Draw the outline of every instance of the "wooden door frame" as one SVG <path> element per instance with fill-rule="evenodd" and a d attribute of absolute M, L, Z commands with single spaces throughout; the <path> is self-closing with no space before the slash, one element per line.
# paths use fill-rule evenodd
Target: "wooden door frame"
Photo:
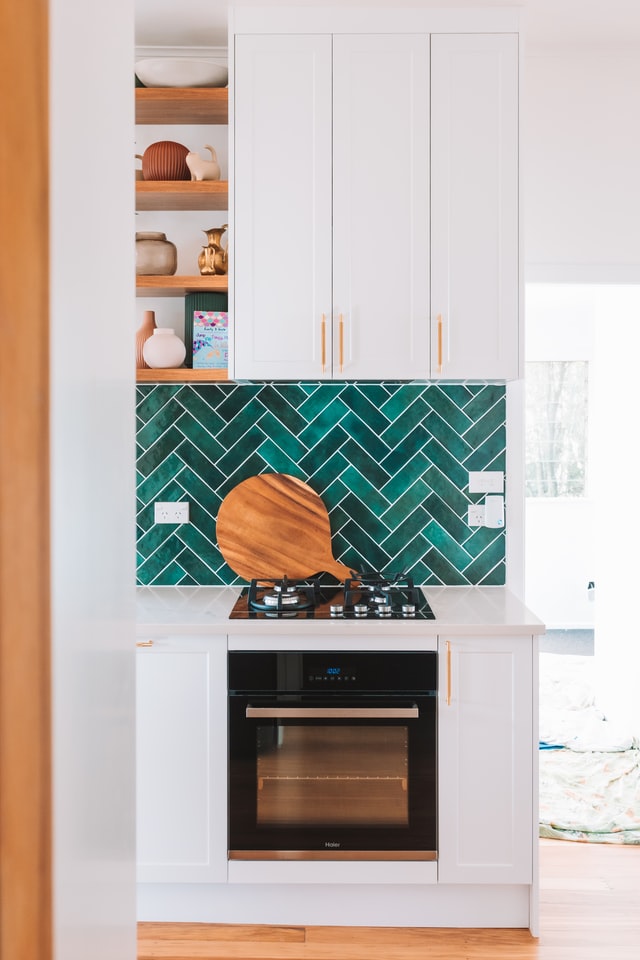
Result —
<path fill-rule="evenodd" d="M 49 491 L 49 315 L 48 0 L 23 0 L 0 6 L 0 404 L 0 959 L 8 960 L 52 960 L 51 761 Z"/>

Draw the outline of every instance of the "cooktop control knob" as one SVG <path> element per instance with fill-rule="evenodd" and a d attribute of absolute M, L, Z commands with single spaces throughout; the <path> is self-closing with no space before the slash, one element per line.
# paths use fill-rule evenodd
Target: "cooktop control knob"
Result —
<path fill-rule="evenodd" d="M 330 604 L 330 613 L 332 617 L 342 616 L 344 611 L 343 604 Z"/>
<path fill-rule="evenodd" d="M 402 612 L 403 616 L 414 616 L 416 612 L 416 608 L 415 604 L 410 603 L 406 603 L 402 605 Z"/>
<path fill-rule="evenodd" d="M 369 608 L 367 604 L 358 603 L 360 604 L 354 604 L 353 609 L 355 615 L 359 617 L 366 616 L 369 610 Z"/>
<path fill-rule="evenodd" d="M 379 604 L 376 609 L 376 614 L 380 616 L 391 616 L 392 610 L 391 605 L 387 604 Z"/>

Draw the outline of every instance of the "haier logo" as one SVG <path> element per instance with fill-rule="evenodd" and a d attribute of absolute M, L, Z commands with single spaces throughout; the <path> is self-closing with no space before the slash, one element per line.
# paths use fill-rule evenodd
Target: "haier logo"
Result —
<path fill-rule="evenodd" d="M 326 841 L 324 845 L 325 847 L 326 848 L 331 849 L 335 849 L 340 848 L 341 844 L 340 842 L 332 841 Z"/>

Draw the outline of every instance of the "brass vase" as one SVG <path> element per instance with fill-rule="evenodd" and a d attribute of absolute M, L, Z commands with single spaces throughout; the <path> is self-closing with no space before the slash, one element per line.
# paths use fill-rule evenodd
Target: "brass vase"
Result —
<path fill-rule="evenodd" d="M 226 224 L 220 227 L 202 231 L 207 235 L 207 246 L 202 248 L 198 258 L 198 264 L 201 275 L 209 276 L 214 275 L 225 275 L 228 271 L 228 259 L 227 246 L 222 246 L 222 235 L 227 229 L 228 225 Z"/>

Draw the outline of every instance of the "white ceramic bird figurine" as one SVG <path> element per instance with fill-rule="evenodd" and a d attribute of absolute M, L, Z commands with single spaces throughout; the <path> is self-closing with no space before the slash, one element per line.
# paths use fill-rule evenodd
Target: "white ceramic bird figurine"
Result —
<path fill-rule="evenodd" d="M 205 149 L 209 150 L 211 154 L 211 160 L 204 159 L 197 152 L 189 152 L 186 156 L 185 160 L 191 174 L 191 181 L 215 180 L 219 180 L 221 173 L 217 158 L 216 152 L 213 147 L 209 145 L 205 145 Z"/>

